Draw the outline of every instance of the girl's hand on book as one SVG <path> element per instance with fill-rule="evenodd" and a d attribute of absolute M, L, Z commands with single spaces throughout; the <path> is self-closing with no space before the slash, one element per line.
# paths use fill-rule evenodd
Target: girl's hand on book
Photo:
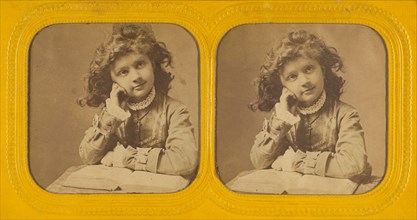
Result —
<path fill-rule="evenodd" d="M 291 171 L 295 171 L 294 164 L 294 158 L 295 154 L 294 150 L 290 147 L 289 147 L 284 154 L 278 157 L 273 163 L 271 167 L 279 171 L 286 171 L 290 172 Z"/>
<path fill-rule="evenodd" d="M 113 166 L 113 153 L 115 152 L 111 151 L 108 151 L 110 152 L 107 152 L 105 156 L 101 159 L 101 164 L 106 165 L 104 166 L 109 166 L 109 167 Z"/>
<path fill-rule="evenodd" d="M 124 167 L 123 162 L 124 153 L 126 149 L 118 142 L 116 146 L 113 150 L 107 152 L 105 156 L 101 159 L 100 163 L 106 166 L 123 167 Z"/>
<path fill-rule="evenodd" d="M 127 110 L 127 102 L 128 98 L 126 90 L 122 87 L 116 83 L 113 83 L 111 92 L 110 93 L 110 99 L 113 105 L 118 106 L 124 110 Z"/>
<path fill-rule="evenodd" d="M 296 115 L 296 112 L 298 104 L 298 100 L 295 94 L 286 88 L 284 87 L 281 94 L 280 101 L 281 105 L 280 106 L 286 110 L 294 115 Z"/>
<path fill-rule="evenodd" d="M 122 144 L 118 143 L 114 149 L 113 152 L 114 152 L 113 159 L 113 166 L 116 167 L 125 167 L 123 163 L 125 153 L 126 149 Z"/>
<path fill-rule="evenodd" d="M 278 171 L 282 171 L 282 161 L 283 163 L 282 159 L 283 155 L 279 156 L 278 157 L 272 164 L 271 167 L 276 170 Z"/>

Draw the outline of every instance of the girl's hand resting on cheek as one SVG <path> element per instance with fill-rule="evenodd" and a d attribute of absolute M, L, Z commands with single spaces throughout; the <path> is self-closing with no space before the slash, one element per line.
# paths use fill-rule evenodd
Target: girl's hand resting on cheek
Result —
<path fill-rule="evenodd" d="M 295 94 L 286 88 L 284 87 L 282 91 L 282 93 L 280 97 L 280 104 L 281 108 L 285 108 L 283 109 L 291 113 L 295 116 L 297 113 L 296 114 L 298 104 L 298 100 Z"/>
<path fill-rule="evenodd" d="M 116 83 L 113 83 L 111 92 L 110 93 L 110 102 L 111 102 L 113 106 L 117 106 L 121 108 L 126 111 L 127 109 L 127 102 L 128 98 L 126 90 L 122 87 Z"/>
<path fill-rule="evenodd" d="M 297 114 L 298 100 L 295 94 L 286 88 L 284 86 L 282 93 L 280 97 L 280 101 L 276 103 L 274 107 L 275 109 L 275 113 L 272 117 L 269 123 L 271 130 L 270 132 L 275 135 L 284 134 L 299 120 L 298 113 Z M 287 126 L 283 126 L 286 125 L 282 122 L 286 122 Z M 284 129 L 282 128 L 287 127 Z"/>

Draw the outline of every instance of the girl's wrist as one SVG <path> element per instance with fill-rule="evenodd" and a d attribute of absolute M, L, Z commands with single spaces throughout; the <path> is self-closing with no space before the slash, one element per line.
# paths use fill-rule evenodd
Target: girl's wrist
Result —
<path fill-rule="evenodd" d="M 280 103 L 277 103 L 275 106 L 275 114 L 278 119 L 283 121 L 291 125 L 293 125 L 297 123 L 300 119 L 300 117 L 296 114 L 290 113 L 292 112 L 288 110 L 284 107 L 282 107 Z"/>
<path fill-rule="evenodd" d="M 117 118 L 121 120 L 122 121 L 124 121 L 131 116 L 130 112 L 128 111 L 123 110 L 121 107 L 117 105 L 110 99 L 110 98 L 106 100 L 106 104 L 107 112 Z"/>
<path fill-rule="evenodd" d="M 271 129 L 270 128 L 270 133 L 276 136 L 279 136 L 281 131 L 280 127 L 270 127 Z"/>

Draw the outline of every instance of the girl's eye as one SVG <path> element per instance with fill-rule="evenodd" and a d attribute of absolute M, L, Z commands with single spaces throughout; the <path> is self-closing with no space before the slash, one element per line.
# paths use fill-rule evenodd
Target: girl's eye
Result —
<path fill-rule="evenodd" d="M 287 78 L 287 80 L 292 81 L 296 80 L 297 79 L 297 75 L 295 74 L 290 74 Z"/>
<path fill-rule="evenodd" d="M 129 71 L 125 69 L 120 71 L 119 70 L 119 75 L 127 75 Z"/>
<path fill-rule="evenodd" d="M 305 69 L 305 73 L 309 73 L 313 72 L 314 68 L 314 66 L 312 65 L 308 65 Z"/>
<path fill-rule="evenodd" d="M 139 69 L 144 67 L 145 66 L 145 62 L 141 61 L 137 63 L 136 65 L 137 69 L 138 67 Z"/>

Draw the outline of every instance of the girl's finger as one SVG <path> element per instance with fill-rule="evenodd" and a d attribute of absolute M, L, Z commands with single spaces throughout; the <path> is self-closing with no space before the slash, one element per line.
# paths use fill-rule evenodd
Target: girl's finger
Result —
<path fill-rule="evenodd" d="M 288 91 L 289 95 L 293 96 L 295 99 L 296 97 L 295 93 L 294 93 L 289 90 Z"/>
<path fill-rule="evenodd" d="M 119 85 L 120 90 L 124 93 L 123 94 L 127 95 L 127 93 L 126 89 L 120 86 Z"/>
<path fill-rule="evenodd" d="M 113 83 L 112 90 L 110 94 L 112 96 L 116 98 L 116 96 L 117 96 L 122 93 L 123 94 L 127 94 L 125 89 L 120 86 L 117 83 Z"/>
<path fill-rule="evenodd" d="M 295 98 L 295 93 L 294 93 L 288 89 L 286 88 L 285 87 L 286 94 L 289 95 L 294 96 Z"/>
<path fill-rule="evenodd" d="M 289 90 L 285 87 L 284 87 L 282 91 L 282 94 L 286 95 L 287 94 Z"/>
<path fill-rule="evenodd" d="M 127 91 L 121 86 L 116 83 L 114 83 L 115 87 L 114 87 L 117 94 L 120 92 L 124 93 L 122 94 L 127 94 Z"/>
<path fill-rule="evenodd" d="M 117 83 L 113 83 L 112 86 L 112 90 L 114 91 L 118 88 L 118 84 Z"/>
<path fill-rule="evenodd" d="M 284 87 L 282 91 L 281 98 L 280 96 L 280 101 L 281 103 L 286 102 L 287 98 L 289 94 L 289 90 Z"/>
<path fill-rule="evenodd" d="M 113 83 L 112 85 L 112 89 L 110 93 L 111 97 L 113 95 L 114 97 L 117 93 L 118 87 L 116 83 Z"/>

